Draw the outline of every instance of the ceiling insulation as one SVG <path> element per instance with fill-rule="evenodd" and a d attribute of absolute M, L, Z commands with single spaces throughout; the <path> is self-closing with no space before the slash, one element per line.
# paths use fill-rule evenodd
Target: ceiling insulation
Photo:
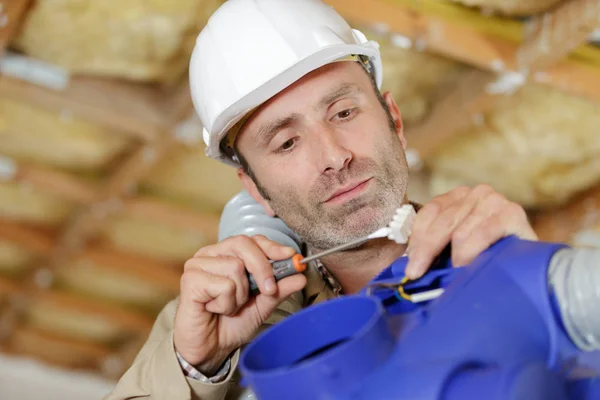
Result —
<path fill-rule="evenodd" d="M 57 226 L 64 222 L 75 208 L 74 204 L 53 194 L 42 191 L 25 182 L 4 182 L 0 181 L 0 217 L 10 220 L 17 220 L 36 225 L 47 226 Z"/>
<path fill-rule="evenodd" d="M 91 171 L 104 170 L 133 143 L 131 138 L 119 132 L 114 132 L 104 127 L 74 116 L 66 109 L 59 113 L 54 112 L 19 101 L 4 98 L 0 98 L 0 154 L 17 159 L 56 167 L 82 171 Z"/>
<path fill-rule="evenodd" d="M 117 214 L 107 220 L 101 236 L 117 249 L 124 251 L 156 258 L 167 261 L 185 261 L 200 248 L 214 242 L 217 235 L 216 217 L 212 231 L 205 230 L 203 231 L 186 228 L 151 220 L 145 217 L 135 216 L 124 214 Z"/>
<path fill-rule="evenodd" d="M 174 82 L 178 80 L 187 69 L 188 59 L 197 34 L 213 11 L 221 4 L 223 0 L 131 0 L 126 2 L 115 0 L 93 1 L 69 0 L 37 0 L 28 14 L 12 45 L 26 54 L 62 67 L 74 74 L 81 74 L 118 77 L 142 81 Z"/>
<path fill-rule="evenodd" d="M 531 84 L 525 86 L 512 95 L 500 95 L 494 107 L 484 114 L 473 116 L 473 126 L 439 144 L 437 151 L 430 156 L 427 161 L 432 171 L 432 193 L 438 194 L 460 185 L 474 185 L 480 183 L 488 183 L 511 199 L 531 208 L 556 206 L 565 202 L 578 192 L 600 182 L 600 135 L 596 134 L 600 121 L 600 104 L 577 97 L 572 96 L 546 86 Z"/>
<path fill-rule="evenodd" d="M 553 7 L 562 2 L 564 0 L 452 0 L 452 1 L 469 6 L 476 6 L 489 13 L 496 13 L 514 16 L 523 16 L 540 13 Z"/>
<path fill-rule="evenodd" d="M 37 354 L 41 360 L 64 367 L 81 369 L 80 368 L 90 369 L 99 367 L 101 362 L 110 352 L 109 348 L 103 345 L 84 340 L 65 339 L 64 337 L 51 334 L 37 329 L 26 327 L 18 327 L 12 336 L 9 343 L 13 353 L 21 354 Z"/>
<path fill-rule="evenodd" d="M 204 155 L 205 143 L 198 143 L 190 144 L 180 143 L 149 172 L 141 183 L 143 188 L 153 195 L 208 211 L 220 212 L 224 204 L 243 188 L 237 176 L 235 169 L 225 165 L 218 164 Z"/>
<path fill-rule="evenodd" d="M 35 253 L 23 247 L 11 242 L 0 240 L 0 274 L 13 277 L 21 275 L 33 267 L 33 264 L 37 258 Z"/>

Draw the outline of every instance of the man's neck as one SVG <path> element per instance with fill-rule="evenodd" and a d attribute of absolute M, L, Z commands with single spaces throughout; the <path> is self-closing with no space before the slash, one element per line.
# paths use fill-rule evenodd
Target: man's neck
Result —
<path fill-rule="evenodd" d="M 370 241 L 356 249 L 342 252 L 323 257 L 321 261 L 337 280 L 346 294 L 356 293 L 383 270 L 399 257 L 403 255 L 406 249 L 406 245 L 400 245 L 385 238 Z"/>

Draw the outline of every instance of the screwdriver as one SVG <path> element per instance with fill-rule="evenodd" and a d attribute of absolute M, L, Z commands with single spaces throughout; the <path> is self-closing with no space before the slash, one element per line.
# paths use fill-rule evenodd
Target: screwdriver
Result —
<path fill-rule="evenodd" d="M 398 243 L 402 243 L 406 244 L 410 235 L 412 225 L 416 216 L 416 213 L 412 205 L 406 204 L 396 210 L 392 220 L 389 225 L 378 230 L 365 237 L 360 238 L 334 247 L 329 249 L 304 258 L 301 254 L 296 254 L 290 258 L 271 262 L 275 280 L 278 281 L 286 277 L 305 271 L 307 263 L 322 257 L 362 244 L 370 239 L 381 238 L 385 237 Z M 257 295 L 260 291 L 253 276 L 248 273 L 250 296 Z"/>
<path fill-rule="evenodd" d="M 285 277 L 304 272 L 306 268 L 306 263 L 328 255 L 363 243 L 370 239 L 371 237 L 364 237 L 329 249 L 304 258 L 301 254 L 296 254 L 290 258 L 276 261 L 271 261 L 274 277 L 277 282 Z M 252 296 L 257 295 L 260 291 L 252 274 L 248 274 L 248 278 L 250 283 L 250 295 Z"/>

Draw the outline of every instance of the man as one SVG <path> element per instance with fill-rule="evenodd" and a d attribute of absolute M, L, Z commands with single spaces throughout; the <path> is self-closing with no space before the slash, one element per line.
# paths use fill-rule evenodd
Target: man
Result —
<path fill-rule="evenodd" d="M 207 155 L 238 167 L 238 174 L 246 190 L 270 215 L 279 217 L 301 236 L 313 253 L 363 236 L 387 224 L 398 206 L 408 201 L 406 194 L 408 171 L 404 150 L 406 146 L 400 112 L 390 93 L 380 94 L 381 64 L 377 45 L 349 27 L 335 11 L 316 0 L 229 0 L 216 12 L 198 38 L 190 66 L 190 80 L 195 106 L 204 124 Z M 536 239 L 522 208 L 483 185 L 474 189 L 461 187 L 428 203 L 417 214 L 409 249 L 386 239 L 374 240 L 359 247 L 323 258 L 317 270 L 275 281 L 268 261 L 291 257 L 294 251 L 261 236 L 237 236 L 201 249 L 185 264 L 180 296 L 163 309 L 145 346 L 108 399 L 208 399 L 235 398 L 239 350 L 261 329 L 300 309 L 340 294 L 355 293 L 398 257 L 409 254 L 408 276 L 415 279 L 424 273 L 435 256 L 451 242 L 454 264 L 466 264 L 498 239 L 509 234 Z M 246 270 L 253 274 L 262 293 L 249 299 Z"/>

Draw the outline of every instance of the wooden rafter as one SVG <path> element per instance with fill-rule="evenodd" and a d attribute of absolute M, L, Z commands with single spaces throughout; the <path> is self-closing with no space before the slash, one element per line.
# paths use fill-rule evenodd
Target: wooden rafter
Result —
<path fill-rule="evenodd" d="M 522 70 L 540 70 L 546 68 L 567 55 L 582 44 L 586 42 L 593 31 L 600 26 L 600 0 L 572 0 L 564 3 L 559 7 L 538 16 L 533 17 L 527 24 L 527 37 L 517 51 L 518 68 Z"/>
<path fill-rule="evenodd" d="M 155 260 L 140 256 L 126 253 L 107 248 L 92 247 L 77 255 L 73 260 L 84 260 L 89 261 L 99 266 L 121 272 L 137 276 L 142 279 L 151 282 L 172 292 L 178 292 L 180 283 L 180 271 L 167 264 L 161 263 Z"/>
<path fill-rule="evenodd" d="M 67 110 L 78 116 L 108 127 L 114 129 L 116 134 L 123 132 L 146 141 L 155 140 L 163 130 L 164 124 L 160 107 L 161 103 L 159 93 L 149 87 L 108 80 L 79 77 L 71 78 L 68 88 L 63 91 L 56 91 L 3 75 L 0 79 L 0 95 L 25 102 L 58 112 Z"/>
<path fill-rule="evenodd" d="M 16 283 L 10 280 L 11 279 L 4 278 L 0 276 L 0 297 L 3 295 L 11 295 L 19 293 L 21 290 L 20 286 Z"/>
<path fill-rule="evenodd" d="M 29 6 L 32 0 L 11 0 L 0 2 L 0 58 L 2 57 L 7 47 L 16 33 L 22 21 L 25 17 Z"/>
<path fill-rule="evenodd" d="M 502 24 L 497 24 L 491 29 L 480 29 L 477 23 L 467 23 L 456 16 L 461 13 L 456 10 L 452 19 L 436 11 L 436 2 L 429 0 L 418 1 L 404 0 L 369 0 L 367 7 L 364 0 L 325 0 L 346 18 L 356 24 L 372 25 L 378 22 L 386 25 L 390 31 L 407 37 L 415 43 L 423 43 L 427 50 L 464 63 L 473 67 L 494 72 L 517 70 L 516 52 L 522 39 L 522 32 L 515 33 L 515 28 L 508 33 L 503 31 Z M 533 81 L 559 87 L 569 93 L 584 95 L 596 100 L 600 100 L 600 69 L 578 59 L 564 59 L 558 64 L 549 66 L 542 74 L 532 74 L 530 77 Z M 514 20 L 505 22 L 514 28 Z M 479 25 L 485 23 L 480 19 Z"/>
<path fill-rule="evenodd" d="M 600 208 L 600 187 L 595 187 L 585 192 L 580 194 L 568 204 L 559 208 L 537 213 L 532 219 L 532 224 L 540 239 L 545 241 L 562 242 L 566 242 L 571 239 L 574 234 L 580 230 L 588 228 L 585 223 L 592 223 L 600 221 L 600 218 L 591 219 L 588 221 L 582 217 L 588 210 L 591 216 L 595 216 Z"/>
<path fill-rule="evenodd" d="M 174 206 L 167 203 L 148 198 L 133 198 L 125 202 L 125 209 L 128 214 L 133 215 L 137 215 L 173 226 L 206 233 L 207 235 L 214 234 L 215 237 L 207 237 L 211 241 L 216 241 L 216 234 L 219 221 L 219 216 L 211 213 L 201 213 Z"/>
<path fill-rule="evenodd" d="M 16 173 L 12 180 L 19 182 L 25 182 L 45 192 L 51 193 L 61 198 L 78 203 L 90 203 L 94 201 L 98 198 L 98 188 L 94 185 L 77 178 L 70 174 L 56 170 L 20 162 L 17 167 Z"/>
<path fill-rule="evenodd" d="M 125 331 L 147 334 L 153 323 L 152 319 L 146 316 L 133 311 L 113 307 L 95 300 L 85 299 L 65 293 L 54 290 L 41 290 L 28 293 L 29 300 L 33 303 L 37 302 L 54 307 L 75 312 L 79 312 L 90 315 L 96 315 L 105 319 L 118 326 Z"/>
<path fill-rule="evenodd" d="M 5 351 L 12 354 L 18 354 L 34 356 L 63 367 L 72 368 L 99 368 L 101 363 L 109 356 L 111 350 L 108 346 L 83 340 L 63 337 L 45 332 L 23 325 L 17 326 L 10 338 Z"/>
<path fill-rule="evenodd" d="M 6 241 L 13 243 L 37 254 L 44 257 L 47 257 L 51 255 L 53 244 L 52 236 L 46 232 L 11 221 L 0 219 L 0 239 Z"/>
<path fill-rule="evenodd" d="M 347 19 L 352 22 L 368 25 L 372 25 L 377 22 L 385 24 L 391 32 L 405 36 L 415 42 L 424 43 L 427 49 L 431 51 L 483 69 L 490 69 L 495 65 L 501 64 L 510 69 L 514 64 L 513 58 L 515 46 L 513 42 L 489 34 L 475 33 L 473 29 L 457 21 L 447 20 L 443 17 L 425 12 L 414 6 L 417 2 L 392 1 L 388 0 L 372 0 L 367 7 L 364 0 L 325 0 Z"/>
<path fill-rule="evenodd" d="M 50 265 L 57 265 L 65 262 L 65 260 L 86 242 L 93 238 L 99 233 L 105 217 L 110 214 L 119 211 L 126 200 L 132 198 L 136 193 L 138 184 L 173 146 L 176 140 L 173 134 L 175 127 L 179 122 L 178 117 L 183 118 L 190 107 L 190 103 L 182 99 L 175 104 L 172 103 L 168 117 L 168 126 L 153 141 L 140 143 L 138 147 L 115 168 L 113 173 L 106 181 L 101 189 L 97 200 L 71 220 L 62 233 L 60 238 L 56 256 Z"/>
<path fill-rule="evenodd" d="M 138 183 L 152 168 L 170 149 L 175 142 L 173 135 L 165 132 L 160 139 L 152 143 L 146 143 L 141 145 L 136 149 L 123 161 L 109 178 L 105 190 L 104 197 L 109 198 L 124 195 L 128 197 L 136 192 Z"/>

